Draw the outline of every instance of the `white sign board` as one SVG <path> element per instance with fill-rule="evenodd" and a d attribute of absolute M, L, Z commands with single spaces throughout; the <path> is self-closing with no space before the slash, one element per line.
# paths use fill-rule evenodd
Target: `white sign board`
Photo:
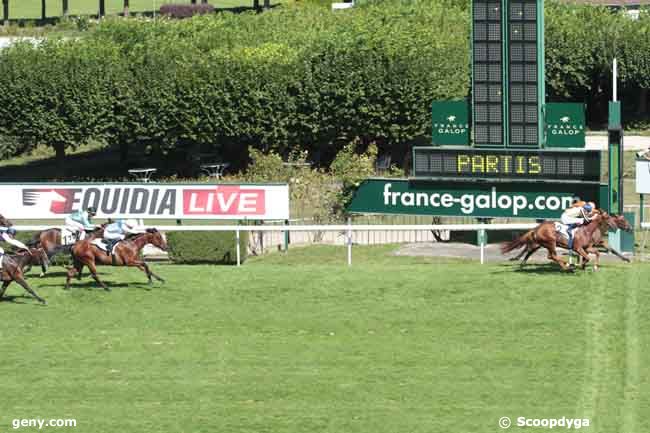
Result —
<path fill-rule="evenodd" d="M 288 185 L 220 184 L 143 184 L 121 183 L 106 184 L 92 183 L 52 183 L 44 184 L 0 184 L 0 213 L 10 219 L 61 219 L 73 211 L 91 206 L 97 208 L 97 216 L 103 218 L 207 219 L 236 220 L 240 219 L 263 220 L 282 220 L 289 219 L 289 192 Z"/>
<path fill-rule="evenodd" d="M 650 160 L 636 160 L 636 192 L 640 194 L 646 194 L 650 193 Z"/>

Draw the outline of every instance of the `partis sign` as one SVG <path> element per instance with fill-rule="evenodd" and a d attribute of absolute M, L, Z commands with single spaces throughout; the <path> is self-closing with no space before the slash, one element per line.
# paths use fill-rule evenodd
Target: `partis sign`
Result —
<path fill-rule="evenodd" d="M 14 184 L 0 184 L 0 213 L 16 219 L 61 218 L 73 211 L 91 206 L 97 209 L 98 217 L 124 217 L 172 219 L 289 219 L 289 193 L 287 185 L 235 185 L 229 184 L 217 185 L 195 184 L 180 185 L 162 184 L 81 184 L 55 183 L 18 185 Z"/>

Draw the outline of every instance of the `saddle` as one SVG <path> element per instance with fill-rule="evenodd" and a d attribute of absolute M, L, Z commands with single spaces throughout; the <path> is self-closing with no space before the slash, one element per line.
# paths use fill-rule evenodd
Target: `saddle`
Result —
<path fill-rule="evenodd" d="M 108 246 L 106 242 L 102 239 L 97 238 L 92 240 L 91 243 L 97 247 L 101 250 L 105 252 L 108 252 Z M 120 240 L 114 244 L 111 253 L 114 254 L 116 249 L 116 248 L 122 241 Z"/>
<path fill-rule="evenodd" d="M 560 236 L 565 238 L 568 243 L 569 239 L 569 228 L 567 225 L 563 224 L 560 222 L 555 222 L 555 228 L 556 234 Z"/>

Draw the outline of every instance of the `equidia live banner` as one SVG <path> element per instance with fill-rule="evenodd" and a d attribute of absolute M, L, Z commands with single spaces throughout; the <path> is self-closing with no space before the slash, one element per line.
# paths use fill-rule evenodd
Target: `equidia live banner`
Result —
<path fill-rule="evenodd" d="M 35 183 L 33 184 L 0 184 L 0 214 L 12 219 L 59 219 L 76 210 L 92 206 L 97 209 L 97 216 L 101 218 L 211 219 L 221 219 L 284 220 L 289 218 L 289 192 L 287 184 L 152 184 L 141 184 L 119 183 L 109 184 L 87 183 Z"/>

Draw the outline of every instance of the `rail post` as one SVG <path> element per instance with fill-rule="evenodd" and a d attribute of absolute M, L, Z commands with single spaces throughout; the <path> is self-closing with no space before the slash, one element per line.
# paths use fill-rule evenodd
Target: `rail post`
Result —
<path fill-rule="evenodd" d="M 351 217 L 348 217 L 347 220 L 348 229 L 347 230 L 347 258 L 348 266 L 352 266 L 352 226 Z"/>
<path fill-rule="evenodd" d="M 237 265 L 238 267 L 241 266 L 241 260 L 240 241 L 240 231 L 238 227 L 236 230 L 236 247 Z"/>

